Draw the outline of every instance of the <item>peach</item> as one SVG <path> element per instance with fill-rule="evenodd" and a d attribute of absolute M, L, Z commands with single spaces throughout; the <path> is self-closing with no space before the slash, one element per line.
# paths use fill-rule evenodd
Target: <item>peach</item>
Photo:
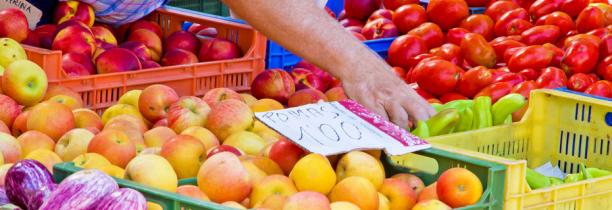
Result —
<path fill-rule="evenodd" d="M 132 41 L 128 41 L 123 43 L 120 45 L 120 48 L 126 49 L 130 51 L 135 55 L 142 61 L 140 62 L 146 61 L 150 61 L 152 58 L 152 53 L 146 45 L 140 42 Z"/>
<path fill-rule="evenodd" d="M 157 61 L 159 61 L 161 53 L 162 53 L 162 42 L 160 38 L 161 37 L 157 35 L 153 32 L 149 30 L 143 29 L 138 29 L 134 31 L 128 36 L 128 37 L 126 41 L 134 41 L 143 43 L 150 51 L 151 49 L 152 60 Z"/>
<path fill-rule="evenodd" d="M 293 168 L 296 163 L 305 155 L 305 151 L 299 147 L 288 140 L 282 139 L 272 144 L 264 151 L 264 155 L 274 161 L 278 164 L 285 174 L 289 174 Z"/>
<path fill-rule="evenodd" d="M 242 97 L 238 93 L 231 89 L 227 88 L 215 88 L 206 92 L 202 99 L 211 106 L 215 105 L 219 102 L 224 100 L 233 99 L 238 100 L 242 100 Z"/>
<path fill-rule="evenodd" d="M 207 151 L 214 147 L 219 145 L 219 142 L 217 138 L 212 132 L 207 129 L 203 127 L 197 126 L 193 126 L 184 130 L 179 134 L 184 135 L 189 135 L 194 137 L 198 139 L 204 144 Z"/>
<path fill-rule="evenodd" d="M 417 201 L 417 195 L 412 188 L 408 183 L 402 180 L 394 178 L 385 179 L 379 191 L 389 199 L 390 203 L 389 202 L 390 209 L 410 209 L 414 206 Z"/>
<path fill-rule="evenodd" d="M 251 87 L 251 91 L 253 95 L 257 98 L 268 98 L 273 99 L 281 103 L 286 103 L 288 99 L 295 91 L 295 85 L 293 79 L 290 74 L 285 71 L 281 69 L 271 69 L 263 72 L 257 75 L 257 76 L 253 81 Z"/>
<path fill-rule="evenodd" d="M 399 173 L 401 174 L 396 174 L 390 178 L 394 178 L 399 179 L 409 184 L 413 190 L 418 196 L 425 187 L 423 181 L 418 177 L 414 175 L 405 173 Z"/>
<path fill-rule="evenodd" d="M 93 34 L 90 30 L 81 28 L 83 26 L 75 25 L 69 25 L 64 28 L 58 31 L 53 41 L 51 49 L 54 50 L 59 50 L 65 53 L 79 53 L 87 55 L 92 56 L 96 49 L 96 42 Z"/>
<path fill-rule="evenodd" d="M 347 201 L 355 204 L 363 210 L 377 210 L 379 205 L 379 199 L 377 190 L 371 182 L 365 178 L 357 176 L 352 176 L 354 177 L 349 177 L 342 180 L 333 188 L 329 195 L 330 201 L 334 202 L 339 201 Z"/>
<path fill-rule="evenodd" d="M 203 126 L 207 120 L 208 115 L 210 111 L 209 105 L 198 97 L 190 96 L 183 96 L 177 101 L 172 104 L 169 108 L 167 116 L 168 123 L 173 130 L 179 133 L 188 128 L 194 126 Z"/>
<path fill-rule="evenodd" d="M 17 117 L 21 113 L 21 109 L 19 104 L 14 100 L 12 98 L 5 95 L 0 94 L 0 121 L 1 121 L 8 127 L 12 127 L 13 123 Z"/>
<path fill-rule="evenodd" d="M 330 89 L 325 93 L 326 97 L 327 95 L 328 101 L 339 101 L 343 100 L 348 99 L 348 98 L 345 93 L 343 88 L 341 87 L 335 87 Z"/>
<path fill-rule="evenodd" d="M 326 86 L 321 79 L 309 70 L 301 68 L 294 68 L 291 73 L 294 79 L 296 86 L 296 90 L 300 90 L 309 88 L 314 89 L 321 91 L 325 91 L 326 90 Z"/>
<path fill-rule="evenodd" d="M 45 101 L 33 107 L 29 116 L 27 120 L 27 130 L 36 130 L 41 132 L 47 135 L 56 141 L 65 133 L 74 128 L 74 117 L 71 110 L 66 106 L 62 104 L 50 101 Z"/>
<path fill-rule="evenodd" d="M 84 109 L 78 109 L 72 110 L 72 112 L 74 116 L 75 128 L 94 128 L 98 130 L 102 130 L 103 126 L 102 120 L 98 114 L 93 111 L 92 110 L 83 108 Z"/>
<path fill-rule="evenodd" d="M 108 108 L 103 112 L 101 117 L 102 121 L 103 124 L 107 124 L 110 120 L 118 116 L 123 115 L 130 115 L 136 117 L 136 118 L 144 120 L 144 118 L 137 108 L 130 105 L 124 104 L 115 104 Z"/>
<path fill-rule="evenodd" d="M 386 196 L 379 192 L 378 194 L 379 198 L 379 210 L 390 210 L 390 205 L 389 207 L 390 202 L 388 198 Z"/>
<path fill-rule="evenodd" d="M 110 44 L 110 45 L 117 46 L 118 43 L 117 40 L 113 34 L 108 28 L 101 26 L 93 26 L 91 29 L 94 36 L 97 41 L 99 41 Z"/>
<path fill-rule="evenodd" d="M 258 100 L 253 96 L 251 94 L 245 93 L 240 93 L 241 99 L 243 102 L 250 106 L 256 101 Z"/>
<path fill-rule="evenodd" d="M 76 157 L 75 158 L 75 159 L 71 161 L 74 162 L 75 166 L 78 167 L 86 169 L 98 169 L 98 170 L 108 165 L 111 165 L 110 161 L 109 161 L 103 156 L 99 154 L 95 153 L 85 153 L 87 154 L 82 154 Z"/>
<path fill-rule="evenodd" d="M 377 190 L 382 184 L 385 177 L 385 173 L 384 169 L 379 161 L 368 154 L 364 152 L 358 151 L 353 151 L 348 153 L 341 157 L 337 165 L 336 171 L 337 177 L 339 181 L 348 177 L 355 176 L 359 176 L 365 178 L 371 182 Z"/>
<path fill-rule="evenodd" d="M 282 210 L 285 203 L 288 197 L 289 196 L 278 195 L 274 194 L 276 195 L 271 195 L 266 198 L 259 206 L 259 208 L 263 208 L 273 210 Z"/>
<path fill-rule="evenodd" d="M 82 22 L 86 24 L 90 27 L 93 26 L 95 19 L 93 8 L 88 4 L 83 2 L 69 0 L 69 1 L 60 2 L 57 6 L 55 10 L 54 16 L 54 20 L 56 24 L 60 24 L 68 20 L 77 20 Z"/>
<path fill-rule="evenodd" d="M 283 210 L 299 210 L 303 209 L 316 210 L 331 210 L 330 202 L 325 195 L 318 192 L 310 191 L 303 191 L 294 194 L 287 199 L 283 207 Z"/>
<path fill-rule="evenodd" d="M 6 174 L 8 171 L 13 165 L 12 163 L 8 163 L 0 166 L 0 187 L 4 187 L 5 185 L 5 180 Z"/>
<path fill-rule="evenodd" d="M 147 119 L 151 121 L 156 121 L 166 117 L 171 104 L 179 100 L 178 94 L 173 89 L 169 87 L 164 85 L 157 84 L 149 86 L 143 90 L 139 98 L 139 110 L 141 110 L 143 116 Z"/>
<path fill-rule="evenodd" d="M 0 151 L 3 157 L 2 158 L 4 163 L 14 163 L 19 160 L 20 160 L 22 156 L 21 147 L 18 141 L 12 136 L 8 134 L 4 133 L 0 133 Z"/>
<path fill-rule="evenodd" d="M 62 56 L 62 68 L 68 76 L 82 76 L 95 74 L 96 70 L 91 58 L 90 55 L 79 53 L 67 53 Z"/>
<path fill-rule="evenodd" d="M 214 61 L 231 59 L 238 58 L 242 57 L 242 52 L 239 46 L 235 43 L 231 41 L 225 39 L 219 38 L 205 38 L 201 40 L 201 47 L 199 51 L 198 56 L 199 60 L 204 62 L 209 61 Z"/>
<path fill-rule="evenodd" d="M 80 97 L 78 100 L 72 97 L 65 95 L 57 95 L 52 97 L 47 101 L 53 101 L 62 104 L 66 106 L 72 110 L 83 108 L 82 100 L 80 100 Z"/>
<path fill-rule="evenodd" d="M 435 182 L 431 184 L 423 189 L 418 195 L 418 202 L 430 200 L 438 200 L 437 192 L 437 182 Z"/>
<path fill-rule="evenodd" d="M 133 158 L 128 164 L 125 169 L 126 172 L 125 177 L 128 179 L 143 185 L 171 192 L 176 192 L 178 182 L 178 178 L 171 165 L 166 159 L 158 155 L 148 154 L 144 155 L 139 155 Z"/>
<path fill-rule="evenodd" d="M 368 40 L 384 38 L 394 37 L 398 36 L 399 32 L 399 31 L 396 25 L 389 19 L 383 18 L 379 18 L 367 23 L 363 28 L 361 34 Z"/>
<path fill-rule="evenodd" d="M 25 155 L 24 159 L 28 159 L 35 160 L 41 163 L 52 173 L 53 173 L 53 167 L 54 165 L 62 162 L 62 160 L 57 154 L 50 150 L 44 149 L 40 149 L 30 152 L 26 157 Z"/>
<path fill-rule="evenodd" d="M 19 114 L 13 123 L 13 125 L 11 129 L 11 134 L 14 136 L 18 136 L 27 131 L 27 120 L 29 117 L 30 112 L 29 110 L 25 110 Z"/>
<path fill-rule="evenodd" d="M 225 139 L 223 143 L 225 145 L 229 145 L 239 149 L 250 155 L 256 155 L 260 153 L 266 146 L 266 141 L 256 134 L 248 131 L 239 131 L 232 134 Z"/>
<path fill-rule="evenodd" d="M 451 210 L 451 207 L 450 207 L 444 203 L 438 200 L 430 200 L 426 201 L 423 201 L 416 204 L 412 209 L 413 210 Z"/>
<path fill-rule="evenodd" d="M 160 26 L 156 23 L 148 20 L 142 19 L 131 24 L 130 28 L 129 29 L 130 33 L 131 33 L 139 29 L 145 29 L 154 32 L 159 38 L 163 37 L 163 34 Z"/>
<path fill-rule="evenodd" d="M 182 195 L 197 199 L 206 201 L 210 201 L 210 200 L 207 195 L 196 186 L 194 185 L 183 185 L 178 187 L 177 188 L 176 193 Z"/>
<path fill-rule="evenodd" d="M 331 203 L 331 205 L 330 206 L 332 210 L 360 210 L 360 208 L 356 205 L 352 203 L 344 201 L 338 201 Z"/>
<path fill-rule="evenodd" d="M 161 147 L 164 143 L 178 135 L 170 128 L 164 126 L 160 126 L 152 129 L 144 133 L 144 140 L 147 147 Z"/>
<path fill-rule="evenodd" d="M 260 169 L 264 172 L 269 175 L 278 174 L 283 174 L 283 172 L 279 166 L 272 160 L 266 157 L 260 156 L 247 155 L 243 155 L 238 158 L 243 162 L 248 162 L 253 163 L 256 167 Z"/>
<path fill-rule="evenodd" d="M 266 177 L 259 182 L 254 185 L 252 192 L 250 196 L 250 207 L 257 207 L 261 205 L 266 199 L 273 195 L 290 196 L 298 192 L 292 180 L 287 177 L 283 175 L 271 175 Z"/>
<path fill-rule="evenodd" d="M 93 140 L 94 134 L 86 129 L 78 128 L 75 129 L 71 130 L 62 136 L 57 142 L 54 149 L 55 153 L 58 154 L 63 161 L 69 161 L 74 160 L 78 156 L 87 153 L 87 148 L 92 138 Z"/>
<path fill-rule="evenodd" d="M 113 164 L 121 167 L 125 167 L 128 163 L 136 154 L 136 146 L 134 142 L 130 141 L 127 135 L 120 131 L 110 129 L 112 130 L 105 130 L 95 135 L 93 139 L 89 143 L 87 151 L 91 153 L 96 153 L 100 154 L 109 160 Z"/>
<path fill-rule="evenodd" d="M 264 98 L 259 100 L 258 100 L 251 105 L 250 107 L 253 112 L 265 112 L 269 111 L 278 110 L 284 109 L 284 106 L 280 103 L 277 101 L 273 99 Z"/>
<path fill-rule="evenodd" d="M 46 24 L 36 27 L 32 33 L 37 34 L 39 41 L 40 47 L 47 49 L 50 49 L 52 44 L 54 35 L 57 25 L 49 24 Z"/>
<path fill-rule="evenodd" d="M 288 102 L 288 106 L 291 107 L 295 107 L 303 105 L 317 103 L 320 101 L 327 101 L 327 98 L 325 94 L 320 91 L 313 89 L 303 89 L 296 92 L 289 97 Z"/>
<path fill-rule="evenodd" d="M 192 53 L 192 52 L 181 49 L 174 49 L 167 51 L 164 55 L 161 60 L 161 65 L 163 66 L 167 66 L 182 65 L 198 63 L 198 59 L 195 54 Z"/>
<path fill-rule="evenodd" d="M 35 150 L 41 149 L 45 149 L 53 152 L 55 145 L 55 141 L 49 137 L 45 134 L 35 130 L 30 130 L 20 135 L 17 139 L 19 143 L 22 150 L 22 157 L 26 156 L 31 152 Z"/>
<path fill-rule="evenodd" d="M 96 59 L 96 63 L 97 73 L 102 74 L 109 73 L 113 73 L 139 70 L 143 68 L 137 56 L 129 50 L 121 48 L 112 48 L 101 53 Z"/>
<path fill-rule="evenodd" d="M 204 145 L 199 140 L 194 137 L 185 135 L 179 135 L 162 144 L 160 155 L 166 159 L 171 164 L 179 179 L 194 177 L 197 175 L 199 167 L 206 158 L 206 151 Z"/>
<path fill-rule="evenodd" d="M 324 194 L 328 194 L 332 189 L 336 183 L 336 175 L 327 158 L 318 154 L 312 153 L 305 156 L 298 161 L 293 168 L 289 174 L 289 176 L 294 182 L 299 191 L 304 191 L 308 190 L 311 191 L 315 191 Z"/>
<path fill-rule="evenodd" d="M 200 46 L 200 42 L 198 38 L 192 33 L 185 31 L 180 30 L 170 34 L 167 38 L 166 36 L 164 48 L 166 51 L 170 51 L 174 49 L 180 49 L 188 51 L 194 54 L 198 52 Z"/>
<path fill-rule="evenodd" d="M 438 179 L 436 189 L 437 195 L 441 201 L 453 208 L 457 208 L 477 203 L 483 192 L 483 187 L 479 178 L 473 173 L 467 169 L 463 168 L 452 168 L 443 172 Z"/>
<path fill-rule="evenodd" d="M 221 152 L 211 157 L 203 163 L 198 173 L 197 182 L 200 189 L 206 193 L 213 202 L 222 203 L 228 201 L 241 201 L 248 197 L 252 188 L 252 182 L 246 169 L 242 165 L 238 157 L 231 153 L 227 152 Z"/>
<path fill-rule="evenodd" d="M 24 41 L 28 36 L 28 23 L 27 19 L 25 15 L 22 11 L 17 8 L 5 8 L 0 11 L 0 37 L 7 37 L 13 39 L 18 42 Z"/>
<path fill-rule="evenodd" d="M 145 60 L 147 61 L 142 62 L 142 69 L 147 69 L 158 68 L 162 66 L 158 63 L 154 61 L 150 60 Z"/>
<path fill-rule="evenodd" d="M 228 99 L 220 102 L 213 106 L 209 114 L 206 122 L 205 127 L 215 134 L 222 142 L 230 135 L 236 132 L 246 130 L 252 126 L 253 122 L 254 114 L 246 104 L 239 100 L 232 99 Z"/>

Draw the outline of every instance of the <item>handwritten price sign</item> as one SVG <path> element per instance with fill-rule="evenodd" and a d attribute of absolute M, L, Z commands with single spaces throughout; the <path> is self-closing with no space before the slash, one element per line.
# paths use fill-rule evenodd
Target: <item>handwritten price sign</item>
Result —
<path fill-rule="evenodd" d="M 431 147 L 428 143 L 393 124 L 384 120 L 379 116 L 369 112 L 355 101 L 345 100 L 346 101 L 313 104 L 281 110 L 256 113 L 256 118 L 271 128 L 275 130 L 306 150 L 324 155 L 331 155 L 343 153 L 354 150 L 383 149 L 390 155 L 400 155 Z"/>

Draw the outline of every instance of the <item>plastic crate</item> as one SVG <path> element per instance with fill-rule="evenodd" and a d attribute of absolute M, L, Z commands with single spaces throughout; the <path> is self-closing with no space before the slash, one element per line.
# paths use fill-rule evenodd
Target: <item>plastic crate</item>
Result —
<path fill-rule="evenodd" d="M 176 7 L 210 14 L 222 16 L 229 16 L 229 11 L 227 7 L 223 3 L 221 0 L 173 0 L 168 2 L 167 6 L 168 5 Z"/>
<path fill-rule="evenodd" d="M 599 96 L 592 95 L 581 92 L 573 91 L 568 89 L 564 87 L 560 88 L 557 88 L 556 90 L 569 93 L 585 96 L 591 97 L 603 100 L 612 101 L 612 98 L 608 98 Z"/>
<path fill-rule="evenodd" d="M 485 12 L 486 8 L 484 7 L 469 7 L 469 10 L 470 14 L 483 14 Z M 429 3 L 429 0 L 420 0 L 420 5 L 421 5 L 426 8 Z"/>
<path fill-rule="evenodd" d="M 612 176 L 603 177 L 531 191 L 525 179 L 526 167 L 537 167 L 549 161 L 558 167 L 566 173 L 576 173 L 580 171 L 579 164 L 586 164 L 586 166 L 612 170 L 612 149 L 610 145 L 612 141 L 612 101 L 603 100 L 554 90 L 537 90 L 531 92 L 529 108 L 525 116 L 522 120 L 511 125 L 504 125 L 478 130 L 429 138 L 427 140 L 435 146 L 449 149 L 460 154 L 476 156 L 483 160 L 492 161 L 506 165 L 507 169 L 504 198 L 504 209 L 557 209 L 561 210 L 612 209 Z"/>
<path fill-rule="evenodd" d="M 85 106 L 99 112 L 115 103 L 123 93 L 133 89 L 142 89 L 153 84 L 163 84 L 171 87 L 176 90 L 179 95 L 191 95 L 200 96 L 211 88 L 225 87 L 240 91 L 246 91 L 250 89 L 250 83 L 258 73 L 264 70 L 264 58 L 266 38 L 250 26 L 216 18 L 216 16 L 199 13 L 172 7 L 164 7 L 158 9 L 148 17 L 160 24 L 165 37 L 175 31 L 180 30 L 184 22 L 193 22 L 217 28 L 219 36 L 235 42 L 240 46 L 244 53 L 243 58 L 211 62 L 204 62 L 188 65 L 170 66 L 136 71 L 76 77 L 68 77 L 61 67 L 61 52 L 28 46 L 24 47 L 29 59 L 38 64 L 45 70 L 50 85 L 59 85 L 73 89 L 81 94 Z"/>
<path fill-rule="evenodd" d="M 138 191 L 144 195 L 147 201 L 159 204 L 164 210 L 205 210 L 230 210 L 231 208 L 214 203 L 196 199 L 174 193 L 145 186 L 132 181 L 113 177 L 121 188 L 130 188 Z M 60 183 L 64 179 L 72 174 L 82 170 L 82 168 L 77 167 L 71 162 L 65 162 L 54 165 L 53 173 L 53 177 L 56 183 Z M 190 184 L 195 185 L 195 178 L 190 179 L 183 179 L 179 180 L 179 186 Z"/>

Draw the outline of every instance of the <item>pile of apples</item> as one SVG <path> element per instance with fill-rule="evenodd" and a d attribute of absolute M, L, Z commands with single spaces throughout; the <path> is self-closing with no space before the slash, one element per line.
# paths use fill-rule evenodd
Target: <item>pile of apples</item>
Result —
<path fill-rule="evenodd" d="M 100 23 L 95 23 L 95 17 L 91 5 L 78 1 L 66 1 L 59 3 L 54 14 L 55 24 L 42 25 L 31 31 L 28 28 L 28 22 L 23 12 L 15 8 L 10 8 L 0 11 L 0 37 L 9 37 L 23 44 L 55 50 L 62 51 L 62 67 L 68 76 L 79 76 L 120 72 L 133 71 L 164 66 L 171 66 L 237 58 L 241 57 L 243 52 L 237 44 L 225 39 L 216 37 L 218 33 L 216 29 L 196 24 L 187 31 L 177 31 L 164 38 L 162 28 L 157 23 L 144 19 L 139 20 L 133 23 L 115 27 Z"/>

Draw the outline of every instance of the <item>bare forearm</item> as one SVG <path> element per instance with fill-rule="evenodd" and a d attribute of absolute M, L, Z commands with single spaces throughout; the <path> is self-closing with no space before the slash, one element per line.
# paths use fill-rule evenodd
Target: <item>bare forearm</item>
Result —
<path fill-rule="evenodd" d="M 227 5 L 237 14 L 272 40 L 280 44 L 292 52 L 328 71 L 335 76 L 343 80 L 353 80 L 378 71 L 386 73 L 390 72 L 382 70 L 388 68 L 387 64 L 372 53 L 359 41 L 346 31 L 332 18 L 327 15 L 324 10 L 318 8 L 313 0 L 224 0 Z"/>

